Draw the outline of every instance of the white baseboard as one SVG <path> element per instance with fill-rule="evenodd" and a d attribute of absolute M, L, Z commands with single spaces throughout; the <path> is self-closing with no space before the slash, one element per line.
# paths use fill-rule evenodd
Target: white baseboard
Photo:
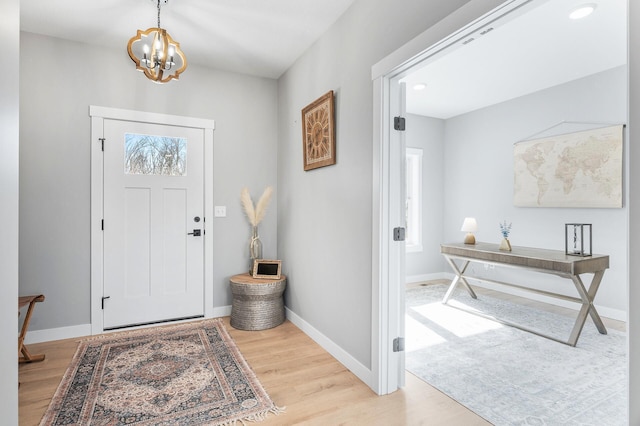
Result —
<path fill-rule="evenodd" d="M 227 306 L 218 307 L 214 307 L 213 311 L 213 315 L 208 318 L 216 318 L 230 316 L 231 314 L 231 305 L 227 305 Z"/>
<path fill-rule="evenodd" d="M 80 325 L 39 330 L 29 330 L 25 337 L 25 343 L 29 344 L 74 338 L 85 337 L 91 335 L 91 324 L 84 324 Z"/>
<path fill-rule="evenodd" d="M 295 325 L 311 338 L 361 380 L 366 384 L 373 389 L 373 374 L 371 370 L 363 365 L 331 340 L 300 317 L 288 308 L 286 308 L 286 317 Z"/>
<path fill-rule="evenodd" d="M 453 279 L 452 274 L 441 272 L 443 273 L 422 274 L 420 275 L 406 276 L 405 283 L 408 284 L 429 281 L 446 279 L 449 280 Z"/>
<path fill-rule="evenodd" d="M 30 344 L 81 337 L 91 336 L 91 324 L 83 324 L 83 325 L 37 330 L 29 330 L 25 338 L 25 344 Z M 231 312 L 231 305 L 218 307 L 213 308 L 213 314 L 210 318 L 214 318 L 230 316 Z M 155 325 L 135 327 L 131 329 L 145 328 L 157 325 L 156 323 Z M 111 332 L 118 331 L 120 330 L 108 331 Z"/>

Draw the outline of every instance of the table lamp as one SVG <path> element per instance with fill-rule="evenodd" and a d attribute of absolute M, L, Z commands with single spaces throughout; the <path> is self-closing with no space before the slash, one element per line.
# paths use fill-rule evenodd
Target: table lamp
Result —
<path fill-rule="evenodd" d="M 477 223 L 475 218 L 466 217 L 462 225 L 461 231 L 467 232 L 464 240 L 464 244 L 468 244 L 473 245 L 476 243 L 474 234 L 473 233 L 477 231 Z"/>

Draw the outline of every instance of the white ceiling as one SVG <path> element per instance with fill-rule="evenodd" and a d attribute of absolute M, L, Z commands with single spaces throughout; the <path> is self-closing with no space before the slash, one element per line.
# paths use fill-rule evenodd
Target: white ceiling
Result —
<path fill-rule="evenodd" d="M 161 24 L 180 45 L 187 58 L 188 64 L 197 64 L 218 69 L 272 78 L 277 78 L 345 12 L 355 0 L 170 0 L 161 10 Z M 25 31 L 112 48 L 120 48 L 126 55 L 126 46 L 129 39 L 136 34 L 137 29 L 145 29 L 157 26 L 157 0 L 21 0 L 21 29 Z"/>
<path fill-rule="evenodd" d="M 627 0 L 538 0 L 539 5 L 523 14 L 504 23 L 496 22 L 480 30 L 471 36 L 474 40 L 433 61 L 405 78 L 407 85 L 407 111 L 416 114 L 445 119 L 564 83 L 625 64 L 627 59 Z M 586 3 L 598 3 L 594 13 L 581 20 L 568 20 L 568 13 L 577 6 Z M 415 91 L 411 88 L 419 82 L 428 84 L 425 90 Z M 488 28 L 494 29 L 484 35 L 479 34 Z"/>
<path fill-rule="evenodd" d="M 621 65 L 626 63 L 626 0 L 586 0 L 591 3 L 597 2 L 597 8 L 591 16 L 579 21 L 568 20 L 568 12 L 585 0 L 532 0 L 535 7 L 518 17 L 491 24 L 493 30 L 483 35 L 473 34 L 474 40 L 433 61 L 407 77 L 407 110 L 412 113 L 445 119 Z M 218 69 L 272 78 L 277 78 L 343 14 L 355 0 L 169 0 L 167 5 L 162 7 L 161 24 L 180 43 L 190 65 L 197 64 Z M 157 26 L 157 0 L 21 0 L 21 30 L 118 49 L 125 54 L 127 41 L 139 30 Z M 421 92 L 412 91 L 415 82 L 427 83 L 427 88 Z"/>

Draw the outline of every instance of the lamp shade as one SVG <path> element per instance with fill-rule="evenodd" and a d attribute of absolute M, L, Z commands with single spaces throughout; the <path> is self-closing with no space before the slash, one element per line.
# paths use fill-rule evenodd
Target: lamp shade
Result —
<path fill-rule="evenodd" d="M 477 223 L 475 218 L 474 218 L 469 217 L 465 218 L 463 223 L 462 226 L 461 231 L 468 232 L 476 232 L 477 230 Z"/>

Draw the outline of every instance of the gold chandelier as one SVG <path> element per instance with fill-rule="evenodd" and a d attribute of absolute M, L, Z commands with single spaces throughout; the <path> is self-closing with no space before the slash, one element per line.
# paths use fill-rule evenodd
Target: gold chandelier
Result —
<path fill-rule="evenodd" d="M 171 38 L 167 31 L 161 27 L 160 22 L 161 0 L 157 0 L 157 14 L 158 24 L 157 28 L 150 28 L 144 31 L 138 29 L 136 35 L 130 39 L 127 45 L 127 50 L 130 57 L 136 64 L 136 69 L 143 72 L 147 78 L 157 83 L 164 83 L 168 82 L 172 79 L 179 79 L 179 75 L 186 69 L 187 65 L 186 57 L 180 48 L 180 44 Z M 167 4 L 168 0 L 162 0 L 163 4 Z"/>

